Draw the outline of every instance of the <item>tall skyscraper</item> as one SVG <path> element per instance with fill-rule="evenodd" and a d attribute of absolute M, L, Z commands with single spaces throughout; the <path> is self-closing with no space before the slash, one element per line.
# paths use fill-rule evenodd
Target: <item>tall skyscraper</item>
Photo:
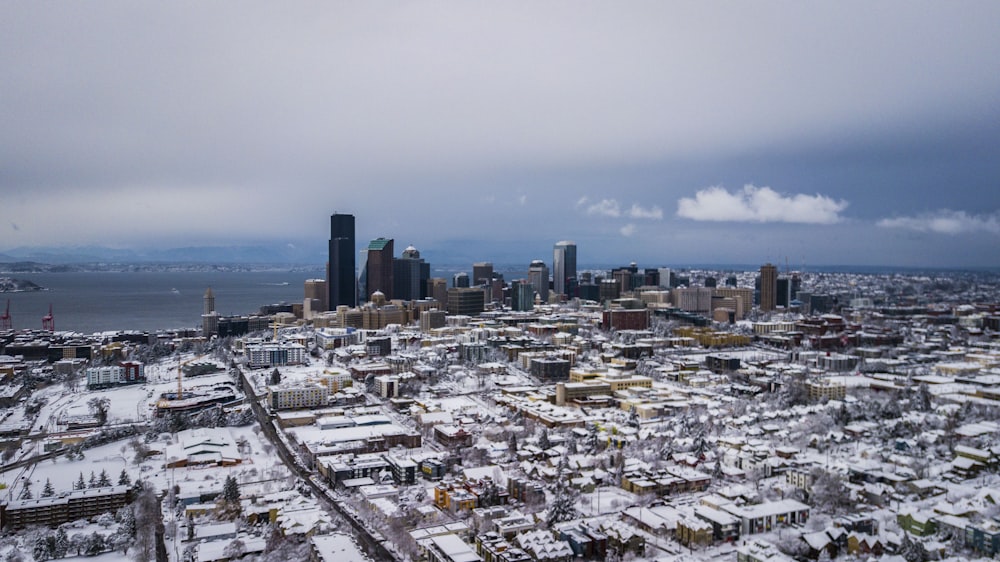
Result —
<path fill-rule="evenodd" d="M 395 299 L 410 300 L 421 299 L 427 297 L 427 282 L 429 278 L 430 265 L 421 258 L 418 250 L 414 246 L 409 246 L 402 253 L 401 257 L 393 260 L 393 294 Z"/>
<path fill-rule="evenodd" d="M 575 242 L 569 241 L 561 241 L 556 243 L 554 247 L 553 268 L 553 288 L 556 293 L 569 296 L 567 289 L 567 281 L 571 279 L 575 279 L 577 275 L 577 248 Z"/>
<path fill-rule="evenodd" d="M 769 262 L 760 267 L 760 310 L 766 312 L 775 310 L 777 302 L 777 282 L 778 274 L 777 267 Z"/>
<path fill-rule="evenodd" d="M 368 247 L 366 268 L 367 274 L 367 280 L 365 300 L 369 299 L 374 292 L 379 291 L 389 300 L 395 298 L 393 294 L 393 267 L 394 239 L 379 238 L 371 241 Z"/>
<path fill-rule="evenodd" d="M 475 286 L 486 285 L 492 283 L 493 273 L 493 264 L 490 262 L 478 262 L 473 264 L 471 284 Z"/>
<path fill-rule="evenodd" d="M 549 294 L 549 271 L 547 265 L 541 260 L 533 260 L 529 266 L 528 273 L 528 279 L 531 285 L 533 285 L 540 298 L 542 303 L 547 303 Z"/>
<path fill-rule="evenodd" d="M 453 281 L 452 286 L 455 288 L 470 288 L 470 282 L 468 274 L 464 272 L 458 272 L 453 275 Z"/>
<path fill-rule="evenodd" d="M 333 214 L 331 218 L 331 234 L 329 245 L 328 277 L 327 281 L 328 297 L 327 306 L 334 311 L 338 305 L 353 307 L 357 306 L 357 298 L 355 249 L 355 216 L 345 214 Z"/>

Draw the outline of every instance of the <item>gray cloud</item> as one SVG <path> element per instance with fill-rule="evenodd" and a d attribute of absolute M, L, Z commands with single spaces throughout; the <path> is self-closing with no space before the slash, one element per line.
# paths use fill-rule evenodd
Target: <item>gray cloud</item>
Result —
<path fill-rule="evenodd" d="M 1000 20 L 1000 5 L 993 2 L 914 6 L 901 0 L 882 3 L 850 2 L 819 6 L 721 6 L 638 1 L 622 6 L 587 2 L 389 5 L 239 2 L 150 4 L 114 0 L 57 5 L 27 2 L 6 6 L 0 22 L 0 219 L 21 225 L 3 238 L 3 245 L 121 242 L 172 245 L 252 239 L 306 239 L 325 236 L 326 215 L 336 210 L 359 215 L 359 236 L 396 235 L 424 246 L 479 231 L 510 231 L 530 220 L 532 236 L 601 240 L 622 233 L 620 224 L 587 224 L 571 206 L 581 193 L 592 193 L 591 205 L 613 201 L 590 216 L 638 221 L 645 235 L 657 225 L 676 229 L 661 211 L 701 186 L 757 181 L 852 203 L 852 212 L 912 215 L 893 185 L 914 186 L 913 177 L 939 181 L 962 173 L 995 179 L 1000 131 L 981 124 L 1000 122 L 1000 74 L 993 71 L 1000 49 L 994 22 Z M 923 207 L 964 208 L 977 189 L 926 190 L 923 196 L 941 198 Z M 413 221 L 478 198 L 475 213 L 450 213 L 447 221 Z M 985 130 L 953 155 L 954 134 Z M 846 169 L 869 181 L 842 181 Z M 796 151 L 804 147 L 821 162 L 809 161 Z"/>
<path fill-rule="evenodd" d="M 1000 213 L 996 213 L 979 215 L 969 214 L 963 211 L 956 211 L 948 209 L 942 209 L 937 211 L 916 216 L 885 218 L 878 221 L 877 226 L 885 228 L 895 228 L 951 235 L 974 233 L 981 233 L 1000 234 Z"/>

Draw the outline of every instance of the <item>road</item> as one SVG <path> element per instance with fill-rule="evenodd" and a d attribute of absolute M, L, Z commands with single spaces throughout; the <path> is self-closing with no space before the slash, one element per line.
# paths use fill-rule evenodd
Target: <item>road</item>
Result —
<path fill-rule="evenodd" d="M 317 499 L 329 510 L 335 512 L 353 528 L 355 538 L 368 555 L 377 560 L 397 561 L 398 557 L 384 545 L 384 539 L 376 536 L 335 498 L 331 497 L 326 488 L 313 481 L 313 473 L 299 462 L 297 457 L 289 451 L 284 440 L 279 437 L 270 417 L 257 398 L 252 384 L 245 370 L 241 368 L 240 372 L 244 391 L 263 433 L 272 444 L 284 464 L 299 477 L 300 482 L 308 485 Z"/>

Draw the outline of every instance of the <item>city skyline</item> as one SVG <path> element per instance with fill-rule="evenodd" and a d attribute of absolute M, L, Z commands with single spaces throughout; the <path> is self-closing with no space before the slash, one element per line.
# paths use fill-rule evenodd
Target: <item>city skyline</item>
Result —
<path fill-rule="evenodd" d="M 518 263 L 547 258 L 556 240 L 574 240 L 583 263 L 718 264 L 791 263 L 928 267 L 1000 267 L 1000 228 L 1000 72 L 1000 39 L 994 29 L 1000 10 L 996 3 L 934 4 L 846 2 L 828 6 L 756 5 L 752 7 L 643 3 L 623 7 L 586 3 L 370 7 L 340 6 L 276 8 L 261 4 L 197 6 L 148 6 L 101 2 L 84 6 L 9 5 L 0 24 L 0 67 L 5 69 L 0 149 L 0 254 L 23 255 L 23 248 L 104 246 L 140 252 L 199 247 L 262 246 L 319 264 L 326 252 L 326 217 L 337 208 L 358 217 L 357 240 L 385 237 L 419 248 L 428 261 Z"/>

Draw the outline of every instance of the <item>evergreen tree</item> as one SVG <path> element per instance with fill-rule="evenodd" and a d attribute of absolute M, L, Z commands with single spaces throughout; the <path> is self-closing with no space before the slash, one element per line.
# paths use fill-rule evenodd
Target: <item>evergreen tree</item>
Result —
<path fill-rule="evenodd" d="M 88 483 L 88 488 L 95 488 L 97 485 L 97 479 L 93 471 L 91 471 L 90 477 Z"/>
<path fill-rule="evenodd" d="M 30 488 L 31 482 L 30 480 L 25 480 L 21 494 L 18 498 L 24 500 L 29 499 L 33 499 L 33 495 Z"/>
<path fill-rule="evenodd" d="M 82 471 L 81 471 L 77 480 L 74 484 L 73 487 L 74 490 L 81 490 L 86 488 L 86 485 Z"/>
<path fill-rule="evenodd" d="M 540 434 L 539 438 L 538 445 L 540 449 L 545 450 L 551 448 L 551 445 L 549 437 L 547 428 L 543 428 Z"/>
<path fill-rule="evenodd" d="M 221 507 L 224 512 L 230 515 L 236 516 L 241 512 L 240 495 L 239 487 L 236 478 L 230 475 L 225 479 L 222 496 L 222 503 Z"/>
<path fill-rule="evenodd" d="M 54 558 L 64 558 L 67 554 L 70 548 L 70 541 L 66 531 L 64 528 L 60 527 L 56 532 L 54 536 L 54 549 L 53 554 Z"/>
<path fill-rule="evenodd" d="M 579 493 L 570 486 L 567 461 L 564 456 L 559 465 L 558 472 L 552 492 L 552 497 L 547 516 L 547 526 L 551 529 L 555 524 L 575 519 L 580 516 L 575 504 Z"/>
<path fill-rule="evenodd" d="M 118 485 L 131 486 L 131 480 L 129 475 L 124 468 L 123 468 L 119 476 Z"/>
<path fill-rule="evenodd" d="M 52 485 L 50 479 L 46 478 L 46 482 L 41 495 L 42 498 L 52 497 L 55 493 Z"/>
<path fill-rule="evenodd" d="M 102 469 L 99 477 L 97 483 L 97 487 L 104 487 L 111 486 L 111 481 L 109 476 L 106 470 Z"/>
<path fill-rule="evenodd" d="M 35 538 L 32 549 L 32 556 L 36 562 L 43 562 L 52 559 L 52 550 L 48 541 L 49 535 L 45 532 L 38 534 Z"/>

